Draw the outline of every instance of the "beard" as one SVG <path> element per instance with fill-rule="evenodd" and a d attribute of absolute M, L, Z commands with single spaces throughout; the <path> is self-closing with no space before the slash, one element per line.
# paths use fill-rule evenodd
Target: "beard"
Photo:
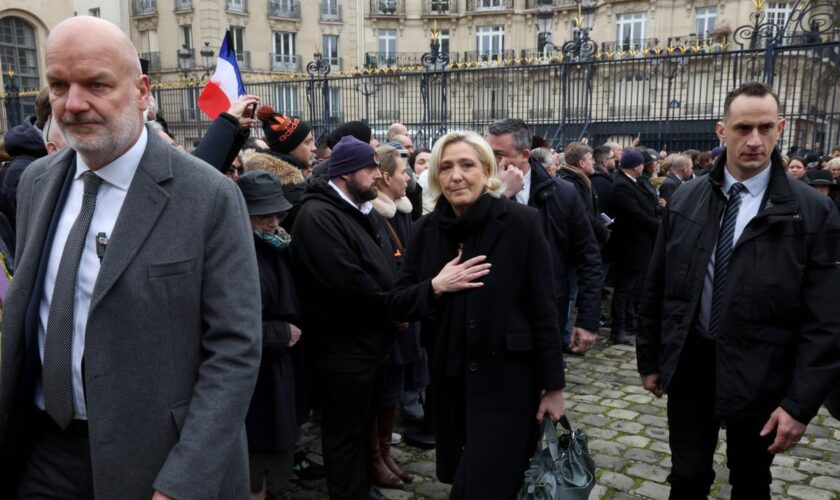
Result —
<path fill-rule="evenodd" d="M 80 153 L 93 156 L 106 155 L 111 155 L 117 152 L 125 152 L 130 145 L 138 129 L 141 125 L 134 109 L 130 106 L 124 106 L 118 115 L 111 120 L 106 119 L 92 112 L 81 113 L 77 114 L 65 113 L 59 122 L 61 131 L 70 147 Z M 84 124 L 99 125 L 102 130 L 95 134 L 76 134 L 73 129 L 75 125 L 86 125 Z"/>
<path fill-rule="evenodd" d="M 351 176 L 347 183 L 347 188 L 352 197 L 362 202 L 370 201 L 378 197 L 378 191 L 375 185 L 366 188 L 358 183 L 355 177 Z"/>

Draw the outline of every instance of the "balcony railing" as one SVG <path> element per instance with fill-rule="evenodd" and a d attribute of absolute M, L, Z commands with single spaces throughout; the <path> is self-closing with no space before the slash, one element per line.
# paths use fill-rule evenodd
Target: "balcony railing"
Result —
<path fill-rule="evenodd" d="M 457 4 L 457 0 L 424 0 L 423 5 L 423 16 L 444 16 L 457 15 L 458 11 Z"/>
<path fill-rule="evenodd" d="M 327 3 L 321 3 L 320 8 L 320 21 L 329 22 L 340 22 L 342 19 L 342 6 L 334 3 L 329 4 Z"/>
<path fill-rule="evenodd" d="M 401 120 L 400 119 L 401 114 L 399 109 L 378 109 L 376 112 L 376 118 L 380 120 L 392 122 Z"/>
<path fill-rule="evenodd" d="M 418 52 L 367 52 L 365 59 L 365 66 L 369 68 L 404 66 L 413 66 L 422 64 L 422 57 L 424 53 Z"/>
<path fill-rule="evenodd" d="M 226 8 L 228 12 L 241 13 L 248 13 L 248 0 L 226 0 Z"/>
<path fill-rule="evenodd" d="M 268 16 L 271 17 L 289 19 L 301 19 L 301 12 L 299 0 L 273 0 L 269 2 Z"/>
<path fill-rule="evenodd" d="M 370 0 L 370 16 L 405 16 L 405 5 L 404 0 Z"/>
<path fill-rule="evenodd" d="M 270 56 L 270 62 L 272 71 L 287 72 L 301 72 L 301 57 L 298 55 L 283 54 L 277 53 L 272 53 Z"/>
<path fill-rule="evenodd" d="M 152 71 L 156 70 L 160 70 L 161 66 L 160 56 L 160 52 L 145 52 L 140 54 L 141 58 L 149 61 L 149 70 Z"/>
<path fill-rule="evenodd" d="M 492 120 L 505 119 L 509 117 L 507 109 L 488 109 L 476 110 L 474 109 L 472 114 L 474 120 Z"/>
<path fill-rule="evenodd" d="M 614 53 L 624 51 L 624 52 L 637 51 L 641 58 L 643 49 L 653 49 L 659 45 L 659 40 L 656 38 L 649 38 L 647 39 L 628 40 L 613 42 L 604 42 L 601 46 L 601 52 Z"/>
<path fill-rule="evenodd" d="M 157 15 L 156 0 L 132 0 L 132 14 L 136 17 Z"/>
<path fill-rule="evenodd" d="M 527 0 L 526 7 L 528 9 L 532 9 L 549 8 L 563 6 L 573 5 L 577 5 L 577 0 Z"/>
<path fill-rule="evenodd" d="M 513 9 L 513 0 L 467 0 L 467 12 L 480 12 L 487 11 L 506 10 Z"/>
<path fill-rule="evenodd" d="M 515 57 L 515 50 L 508 50 L 494 51 L 486 50 L 484 51 L 468 51 L 464 52 L 464 62 L 492 62 L 496 61 L 501 62 L 505 60 L 509 60 Z"/>
<path fill-rule="evenodd" d="M 236 57 L 237 63 L 240 69 L 250 69 L 251 63 L 250 51 L 240 51 L 236 53 Z"/>
<path fill-rule="evenodd" d="M 192 0 L 174 0 L 174 12 L 185 12 L 193 10 Z"/>
<path fill-rule="evenodd" d="M 686 49 L 690 49 L 694 52 L 701 52 L 720 51 L 728 42 L 726 35 L 718 34 L 708 34 L 699 36 L 692 34 L 687 36 L 669 37 L 663 49 L 668 47 L 675 48 L 682 47 Z"/>

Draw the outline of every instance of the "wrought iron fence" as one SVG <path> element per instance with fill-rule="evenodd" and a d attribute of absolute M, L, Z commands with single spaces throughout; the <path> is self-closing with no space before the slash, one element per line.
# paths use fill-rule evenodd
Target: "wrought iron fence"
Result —
<path fill-rule="evenodd" d="M 730 42 L 712 49 L 695 41 L 653 47 L 636 54 L 605 54 L 583 29 L 560 48 L 540 55 L 507 53 L 491 61 L 468 57 L 458 60 L 440 52 L 433 42 L 428 53 L 412 58 L 411 65 L 342 72 L 340 61 L 322 57 L 306 65 L 306 73 L 274 73 L 267 81 L 246 83 L 246 90 L 285 113 L 299 115 L 311 125 L 317 138 L 322 138 L 342 121 L 365 120 L 381 138 L 394 120 L 404 123 L 415 137 L 415 144 L 429 145 L 439 136 L 452 129 L 484 130 L 493 120 L 508 117 L 523 118 L 539 134 L 559 145 L 588 136 L 593 144 L 615 139 L 628 143 L 638 134 L 647 146 L 672 150 L 709 149 L 719 144 L 713 126 L 721 117 L 725 94 L 745 81 L 758 80 L 770 83 L 779 95 L 787 125 L 780 142 L 783 149 L 796 146 L 826 150 L 840 141 L 840 27 L 833 19 L 840 19 L 840 7 L 831 0 L 821 2 L 834 15 L 830 24 L 805 23 L 809 30 L 806 38 L 794 20 L 788 22 L 795 28 L 761 31 L 762 18 L 756 17 L 746 44 Z M 154 89 L 161 112 L 179 141 L 188 146 L 203 135 L 210 122 L 196 107 L 202 83 L 191 84 L 157 84 Z M 817 21 L 824 17 L 802 11 Z"/>

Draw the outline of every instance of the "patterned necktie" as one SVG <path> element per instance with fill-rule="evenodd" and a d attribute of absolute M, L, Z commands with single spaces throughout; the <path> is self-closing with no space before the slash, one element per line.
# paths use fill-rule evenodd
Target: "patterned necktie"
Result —
<path fill-rule="evenodd" d="M 731 186 L 728 195 L 728 199 L 721 225 L 716 250 L 711 310 L 709 322 L 709 335 L 716 336 L 720 318 L 720 311 L 723 299 L 723 292 L 728 270 L 728 265 L 734 248 L 734 235 L 741 199 L 741 193 L 746 187 L 740 183 L 736 183 Z"/>
<path fill-rule="evenodd" d="M 63 430 L 76 415 L 72 378 L 72 343 L 74 327 L 74 308 L 79 266 L 87 235 L 95 208 L 97 195 L 102 179 L 90 171 L 83 173 L 84 183 L 84 192 L 80 211 L 68 235 L 58 268 L 49 311 L 45 344 L 42 376 L 45 408 L 47 412 Z"/>

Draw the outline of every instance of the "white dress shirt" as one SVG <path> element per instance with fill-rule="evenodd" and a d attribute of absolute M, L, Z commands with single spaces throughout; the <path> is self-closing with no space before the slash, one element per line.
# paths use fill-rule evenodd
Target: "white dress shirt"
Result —
<path fill-rule="evenodd" d="M 769 164 L 762 172 L 751 178 L 742 182 L 745 188 L 740 194 L 741 199 L 733 237 L 733 248 L 737 243 L 746 226 L 758 213 L 761 208 L 761 203 L 769 184 L 770 170 Z M 708 327 L 711 309 L 714 279 L 716 248 L 715 243 L 707 269 L 700 304 L 700 312 L 698 320 L 698 330 L 702 337 L 711 338 L 708 332 Z M 729 173 L 728 168 L 724 168 L 724 181 L 721 188 L 726 198 L 730 189 L 738 181 Z"/>
<path fill-rule="evenodd" d="M 531 184 L 531 168 L 529 168 L 528 172 L 523 175 L 523 187 L 520 191 L 516 193 L 515 198 L 518 203 L 525 205 L 527 205 L 530 196 Z"/>
<path fill-rule="evenodd" d="M 329 184 L 339 195 L 339 196 L 365 215 L 368 215 L 373 208 L 373 205 L 368 201 L 363 202 L 361 205 L 356 204 L 352 199 L 348 196 L 330 179 Z"/>
<path fill-rule="evenodd" d="M 123 155 L 95 172 L 103 181 L 98 191 L 96 204 L 79 265 L 77 289 L 74 302 L 74 323 L 72 345 L 72 377 L 76 418 L 87 419 L 82 370 L 87 322 L 91 298 L 100 268 L 100 260 L 97 254 L 96 234 L 103 233 L 110 238 L 128 190 L 146 147 L 148 137 L 145 126 L 138 141 Z M 84 187 L 83 173 L 90 170 L 81 156 L 76 154 L 76 171 L 59 219 L 49 255 L 39 311 L 40 318 L 38 336 L 40 360 L 43 364 L 46 332 L 50 306 L 59 265 L 70 230 L 81 210 Z M 38 408 L 44 410 L 43 387 L 39 379 L 35 393 L 35 402 Z"/>

